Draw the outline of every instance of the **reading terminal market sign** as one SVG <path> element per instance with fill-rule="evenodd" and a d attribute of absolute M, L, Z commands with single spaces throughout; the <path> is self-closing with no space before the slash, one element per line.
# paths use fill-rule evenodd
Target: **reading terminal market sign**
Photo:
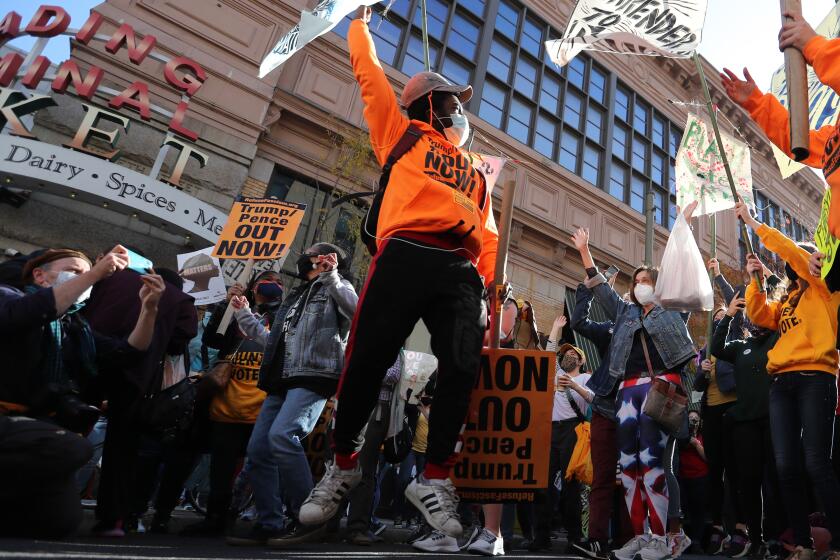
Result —
<path fill-rule="evenodd" d="M 191 143 L 198 139 L 198 134 L 183 125 L 191 97 L 200 89 L 207 76 L 205 70 L 192 59 L 182 56 L 170 58 L 153 51 L 157 39 L 151 35 L 139 38 L 130 24 L 122 24 L 109 36 L 96 33 L 104 21 L 99 12 L 92 12 L 79 30 L 68 30 L 71 18 L 62 7 L 42 5 L 25 28 L 21 29 L 21 16 L 12 10 L 0 21 L 0 46 L 22 34 L 43 38 L 68 35 L 85 46 L 94 40 L 104 41 L 104 49 L 113 56 L 125 47 L 131 64 L 139 65 L 148 57 L 165 63 L 163 75 L 167 83 L 181 94 L 181 99 L 172 115 L 158 158 L 160 162 L 168 149 L 178 149 L 178 157 L 170 175 L 165 182 L 113 163 L 119 158 L 120 150 L 115 147 L 121 134 L 127 133 L 131 120 L 126 116 L 88 103 L 96 93 L 109 94 L 108 88 L 100 86 L 105 71 L 93 64 L 84 76 L 75 60 L 69 59 L 59 64 L 54 76 L 44 78 L 53 63 L 45 56 L 26 57 L 12 50 L 0 59 L 0 129 L 8 129 L 6 134 L 0 134 L 0 178 L 18 185 L 37 187 L 42 190 L 76 197 L 83 193 L 107 200 L 102 206 L 113 205 L 176 227 L 214 243 L 226 221 L 226 213 L 178 189 L 186 164 L 193 158 L 203 168 L 209 159 Z M 54 94 L 67 94 L 71 88 L 82 101 L 84 115 L 72 140 L 60 146 L 41 142 L 24 123 L 23 117 L 57 104 L 51 96 L 35 92 L 27 93 L 18 88 L 34 90 L 47 79 Z M 114 92 L 107 105 L 114 110 L 136 110 L 142 120 L 150 121 L 153 107 L 159 113 L 167 113 L 151 104 L 148 83 L 135 81 L 121 92 Z M 88 144 L 93 139 L 104 141 L 111 151 L 96 149 Z M 161 166 L 156 162 L 152 172 L 155 176 Z M 29 62 L 21 77 L 20 71 L 25 62 Z"/>

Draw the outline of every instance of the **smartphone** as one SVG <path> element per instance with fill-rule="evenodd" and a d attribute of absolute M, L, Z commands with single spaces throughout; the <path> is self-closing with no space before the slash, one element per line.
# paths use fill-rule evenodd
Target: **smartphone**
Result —
<path fill-rule="evenodd" d="M 604 274 L 604 277 L 608 280 L 618 273 L 620 272 L 620 270 L 617 266 L 613 265 L 610 265 Z"/>
<path fill-rule="evenodd" d="M 152 261 L 126 248 L 128 259 L 128 263 L 127 268 L 135 271 L 141 274 L 147 274 L 153 267 Z"/>

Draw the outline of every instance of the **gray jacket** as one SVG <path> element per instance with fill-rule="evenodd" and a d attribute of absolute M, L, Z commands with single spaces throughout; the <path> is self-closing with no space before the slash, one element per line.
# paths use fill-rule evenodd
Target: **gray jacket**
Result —
<path fill-rule="evenodd" d="M 593 290 L 596 298 L 604 309 L 606 314 L 615 324 L 610 349 L 609 375 L 619 379 L 624 377 L 635 334 L 643 325 L 667 368 L 676 368 L 695 356 L 697 352 L 687 328 L 688 315 L 673 311 L 668 311 L 658 306 L 654 307 L 647 316 L 643 316 L 642 308 L 636 304 L 625 302 L 607 283 L 603 275 L 599 274 L 585 282 L 586 286 Z"/>
<path fill-rule="evenodd" d="M 235 318 L 246 337 L 262 341 L 265 345 L 258 387 L 269 393 L 276 392 L 281 380 L 292 377 L 317 377 L 338 379 L 343 368 L 345 351 L 352 318 L 356 309 L 358 297 L 351 283 L 334 270 L 319 275 L 308 289 L 297 298 L 288 298 L 277 310 L 270 333 L 249 310 L 241 309 L 235 313 Z M 285 345 L 280 344 L 286 316 L 299 298 L 303 307 L 297 325 L 289 325 L 285 338 Z M 278 348 L 285 346 L 285 352 L 282 356 L 277 354 Z"/>

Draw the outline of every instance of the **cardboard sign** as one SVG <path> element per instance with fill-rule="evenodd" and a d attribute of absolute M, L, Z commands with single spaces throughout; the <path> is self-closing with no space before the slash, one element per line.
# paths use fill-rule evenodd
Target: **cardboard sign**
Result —
<path fill-rule="evenodd" d="M 700 44 L 706 9 L 707 0 L 683 0 L 679 2 L 670 2 L 666 0 L 578 0 L 561 39 L 546 41 L 546 51 L 556 64 L 563 66 L 583 50 L 592 50 L 625 54 L 658 55 L 669 57 L 690 57 Z"/>
<path fill-rule="evenodd" d="M 473 391 L 462 440 L 461 453 L 453 469 L 452 479 L 462 499 L 472 502 L 489 503 L 533 501 L 535 491 L 549 488 L 548 476 L 554 394 L 555 356 L 552 352 L 499 349 L 483 349 L 480 373 Z"/>
<path fill-rule="evenodd" d="M 212 256 L 222 259 L 245 259 L 264 260 L 279 259 L 288 253 L 304 214 L 307 205 L 271 199 L 246 199 L 234 202 L 225 225 L 213 250 Z"/>
<path fill-rule="evenodd" d="M 503 167 L 507 161 L 507 158 L 502 157 L 485 155 L 477 153 L 471 152 L 469 154 L 473 167 L 479 170 L 485 177 L 488 193 L 492 194 L 494 188 L 496 184 Z"/>
<path fill-rule="evenodd" d="M 336 399 L 333 397 L 327 401 L 313 431 L 301 441 L 314 480 L 320 480 L 325 473 L 329 450 L 329 427 L 333 417 Z"/>
<path fill-rule="evenodd" d="M 700 202 L 694 216 L 710 214 L 733 208 L 735 204 L 720 154 L 717 142 L 702 119 L 693 114 L 689 113 L 685 129 L 675 163 L 677 205 L 683 208 L 695 200 Z M 725 151 L 728 158 L 738 194 L 750 207 L 755 208 L 752 186 L 750 151 L 747 145 L 726 134 L 721 134 Z"/>
<path fill-rule="evenodd" d="M 437 358 L 430 354 L 414 351 L 402 351 L 402 371 L 399 389 L 400 394 L 404 400 L 411 389 L 411 395 L 408 401 L 409 404 L 418 404 L 418 395 L 427 384 L 432 374 L 437 369 L 438 363 Z"/>
<path fill-rule="evenodd" d="M 211 256 L 212 246 L 208 248 L 194 252 L 177 255 L 178 273 L 184 280 L 183 292 L 195 297 L 195 305 L 209 305 L 224 300 L 226 296 L 226 289 L 219 260 Z"/>
<path fill-rule="evenodd" d="M 822 202 L 820 219 L 814 234 L 814 240 L 818 250 L 825 255 L 822 266 L 821 272 L 821 276 L 824 280 L 831 270 L 840 244 L 840 240 L 833 236 L 829 230 L 828 225 L 828 219 L 830 211 L 831 201 L 831 189 L 826 189 Z"/>

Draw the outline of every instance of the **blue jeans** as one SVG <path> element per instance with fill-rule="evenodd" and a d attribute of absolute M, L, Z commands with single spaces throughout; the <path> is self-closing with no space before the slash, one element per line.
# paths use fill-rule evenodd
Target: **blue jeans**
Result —
<path fill-rule="evenodd" d="M 249 475 L 255 498 L 258 523 L 279 530 L 283 525 L 283 501 L 288 512 L 296 518 L 301 504 L 308 496 L 313 487 L 312 475 L 301 442 L 313 430 L 328 399 L 306 389 L 296 388 L 290 390 L 284 395 L 269 395 L 264 402 L 248 444 L 247 455 L 250 465 Z"/>
<path fill-rule="evenodd" d="M 808 518 L 807 495 L 801 466 L 803 455 L 805 468 L 828 519 L 828 529 L 833 534 L 832 549 L 840 551 L 840 484 L 834 474 L 831 463 L 832 436 L 834 413 L 837 401 L 836 380 L 832 374 L 816 372 L 792 372 L 776 375 L 770 388 L 769 399 L 771 436 L 782 497 L 794 534 L 795 544 L 809 548 L 813 547 Z"/>

